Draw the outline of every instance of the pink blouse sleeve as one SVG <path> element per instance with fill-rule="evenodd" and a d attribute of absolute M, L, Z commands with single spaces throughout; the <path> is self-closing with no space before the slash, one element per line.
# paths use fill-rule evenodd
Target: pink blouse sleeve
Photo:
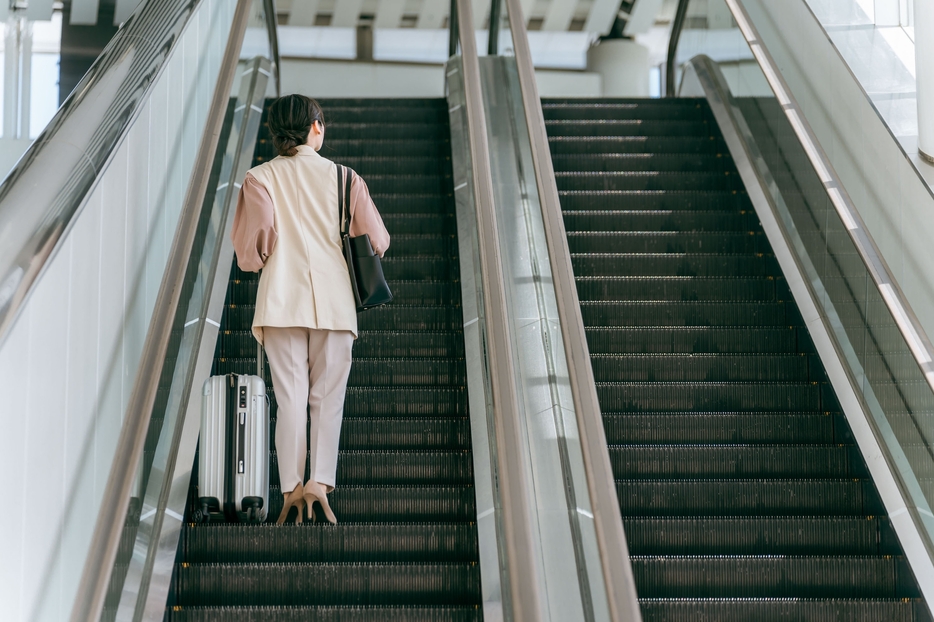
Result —
<path fill-rule="evenodd" d="M 351 199 L 350 203 L 351 217 L 350 236 L 355 237 L 368 234 L 375 253 L 382 257 L 390 245 L 390 236 L 370 195 L 365 181 L 358 174 L 353 174 L 351 185 Z"/>
<path fill-rule="evenodd" d="M 239 268 L 245 271 L 256 272 L 263 268 L 268 257 L 274 251 L 278 237 L 273 204 L 266 188 L 248 172 L 240 191 L 231 234 Z"/>

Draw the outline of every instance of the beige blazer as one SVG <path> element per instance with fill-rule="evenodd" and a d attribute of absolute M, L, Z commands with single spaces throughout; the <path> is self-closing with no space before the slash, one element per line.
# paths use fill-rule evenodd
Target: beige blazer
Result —
<path fill-rule="evenodd" d="M 232 234 L 239 267 L 248 271 L 263 269 L 258 288 L 252 331 L 258 341 L 263 344 L 263 327 L 298 327 L 351 331 L 357 337 L 356 307 L 340 241 L 336 165 L 309 146 L 301 145 L 294 157 L 278 157 L 250 170 L 241 189 Z M 389 244 L 389 236 L 362 180 L 355 174 L 351 192 L 351 235 L 369 234 L 375 251 L 382 256 Z"/>

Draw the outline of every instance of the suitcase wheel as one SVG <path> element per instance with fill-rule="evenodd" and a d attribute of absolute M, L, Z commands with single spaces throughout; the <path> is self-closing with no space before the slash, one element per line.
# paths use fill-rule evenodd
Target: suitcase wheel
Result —
<path fill-rule="evenodd" d="M 263 498 L 251 496 L 243 498 L 241 505 L 245 512 L 247 520 L 247 522 L 261 522 L 261 516 L 260 511 L 263 506 Z"/>

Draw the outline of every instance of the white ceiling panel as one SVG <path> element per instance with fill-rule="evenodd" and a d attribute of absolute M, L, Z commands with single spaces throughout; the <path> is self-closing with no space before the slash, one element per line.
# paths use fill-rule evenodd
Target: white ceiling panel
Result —
<path fill-rule="evenodd" d="M 69 20 L 71 25 L 96 25 L 98 20 L 99 4 L 99 0 L 72 0 Z"/>
<path fill-rule="evenodd" d="M 46 21 L 51 20 L 53 9 L 53 0 L 30 0 L 27 6 L 26 13 L 26 18 L 35 21 Z"/>
<path fill-rule="evenodd" d="M 482 29 L 486 23 L 486 20 L 489 15 L 491 2 L 488 0 L 474 0 L 472 1 L 474 28 L 477 29 Z"/>
<path fill-rule="evenodd" d="M 441 28 L 445 18 L 448 14 L 450 6 L 449 0 L 424 0 L 417 22 L 417 27 L 435 29 Z"/>
<path fill-rule="evenodd" d="M 330 25 L 338 28 L 345 27 L 356 27 L 359 17 L 362 4 L 362 0 L 340 0 L 336 4 L 332 20 Z"/>
<path fill-rule="evenodd" d="M 654 25 L 659 14 L 660 14 L 664 0 L 637 0 L 634 5 L 629 19 L 626 24 L 624 31 L 625 35 L 630 36 L 647 33 Z"/>
<path fill-rule="evenodd" d="M 406 0 L 381 0 L 377 8 L 374 26 L 376 28 L 398 28 L 405 8 Z"/>
<path fill-rule="evenodd" d="M 584 26 L 584 31 L 596 33 L 604 35 L 610 31 L 619 11 L 620 5 L 620 0 L 594 0 L 592 7 Z"/>
<path fill-rule="evenodd" d="M 525 21 L 528 23 L 528 21 L 531 17 L 536 1 L 537 0 L 521 0 L 520 4 Z"/>
<path fill-rule="evenodd" d="M 567 31 L 572 20 L 577 3 L 577 0 L 551 0 L 542 28 L 545 31 Z"/>
<path fill-rule="evenodd" d="M 318 12 L 319 0 L 298 0 L 292 3 L 291 9 L 288 20 L 288 25 L 293 26 L 313 26 L 317 12 Z"/>
<path fill-rule="evenodd" d="M 140 0 L 116 0 L 116 3 L 114 19 L 114 25 L 119 25 L 128 19 L 136 9 L 140 2 Z"/>

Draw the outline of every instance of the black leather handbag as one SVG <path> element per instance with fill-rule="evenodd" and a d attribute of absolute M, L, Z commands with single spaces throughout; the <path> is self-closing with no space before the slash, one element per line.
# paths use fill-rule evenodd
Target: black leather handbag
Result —
<path fill-rule="evenodd" d="M 368 234 L 350 238 L 350 200 L 352 176 L 350 169 L 337 165 L 340 229 L 341 239 L 343 251 L 348 268 L 352 287 L 358 312 L 386 304 L 392 301 L 393 295 L 384 276 L 380 259 L 374 252 Z"/>

